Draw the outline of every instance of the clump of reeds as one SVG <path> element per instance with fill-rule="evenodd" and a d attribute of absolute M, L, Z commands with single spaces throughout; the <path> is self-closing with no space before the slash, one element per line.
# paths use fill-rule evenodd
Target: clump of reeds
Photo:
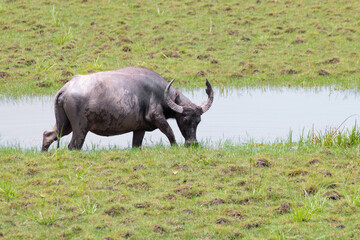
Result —
<path fill-rule="evenodd" d="M 313 144 L 322 146 L 327 147 L 339 146 L 346 147 L 351 147 L 360 144 L 360 129 L 356 123 L 356 121 L 354 125 L 351 129 L 347 128 L 341 128 L 343 125 L 349 118 L 355 116 L 353 115 L 346 119 L 336 128 L 330 128 L 323 131 L 315 131 L 314 128 L 305 141 Z M 304 141 L 304 138 L 301 139 Z"/>

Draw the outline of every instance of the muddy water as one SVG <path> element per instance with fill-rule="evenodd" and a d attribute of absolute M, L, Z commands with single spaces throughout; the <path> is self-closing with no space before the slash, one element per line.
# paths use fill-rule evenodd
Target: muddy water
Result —
<path fill-rule="evenodd" d="M 348 117 L 354 114 L 360 114 L 360 94 L 354 91 L 335 91 L 330 88 L 310 89 L 276 88 L 278 89 L 231 89 L 225 90 L 215 89 L 215 98 L 212 108 L 202 116 L 202 121 L 198 128 L 198 140 L 216 145 L 218 141 L 230 140 L 235 143 L 241 143 L 249 141 L 266 142 L 288 138 L 290 129 L 294 140 L 298 139 L 302 132 L 308 132 L 314 129 L 319 131 L 338 126 Z M 24 98 L 17 100 L 10 100 L 5 97 L 0 97 L 0 146 L 19 146 L 23 148 L 41 148 L 43 130 L 51 129 L 55 122 L 53 106 L 53 95 L 44 97 Z M 85 142 L 86 149 L 115 147 L 124 148 L 131 146 L 132 133 L 111 137 L 102 137 L 89 133 Z M 168 145 L 168 139 L 158 130 L 145 133 L 144 145 L 151 145 L 161 143 Z M 204 90 L 200 89 L 183 93 L 200 105 L 207 97 Z M 179 144 L 184 141 L 174 119 L 169 121 Z M 347 120 L 343 127 L 352 127 L 359 116 L 356 115 Z M 70 140 L 70 135 L 62 139 L 62 145 L 66 145 Z M 52 147 L 56 146 L 55 142 Z"/>

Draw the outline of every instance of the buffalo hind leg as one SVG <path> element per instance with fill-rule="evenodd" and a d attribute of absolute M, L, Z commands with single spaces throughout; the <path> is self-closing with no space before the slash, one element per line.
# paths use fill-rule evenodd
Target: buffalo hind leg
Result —
<path fill-rule="evenodd" d="M 53 142 L 57 140 L 58 142 L 57 148 L 59 148 L 59 141 L 61 140 L 58 138 L 69 134 L 72 130 L 70 124 L 66 124 L 68 125 L 63 125 L 64 128 L 62 132 L 58 131 L 57 126 L 57 125 L 54 126 L 52 130 L 44 131 L 43 136 L 43 142 L 41 151 L 47 151 L 50 146 Z"/>
<path fill-rule="evenodd" d="M 75 150 L 80 150 L 82 147 L 84 143 L 86 135 L 87 135 L 88 131 L 84 130 L 79 130 L 81 131 L 73 131 L 73 134 L 70 142 L 68 146 L 68 149 L 70 150 L 77 149 Z"/>
<path fill-rule="evenodd" d="M 47 151 L 50 146 L 53 142 L 57 140 L 57 134 L 55 128 L 56 130 L 56 124 L 52 130 L 44 131 L 43 136 L 43 140 L 42 147 L 41 151 Z"/>
<path fill-rule="evenodd" d="M 138 131 L 134 131 L 133 133 L 132 146 L 133 148 L 137 147 L 141 147 L 145 132 L 145 131 L 140 130 Z"/>

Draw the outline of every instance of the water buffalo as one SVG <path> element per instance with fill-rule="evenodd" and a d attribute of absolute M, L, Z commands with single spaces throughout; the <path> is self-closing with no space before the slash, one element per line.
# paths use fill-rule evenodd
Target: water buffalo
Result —
<path fill-rule="evenodd" d="M 56 123 L 53 129 L 43 133 L 42 151 L 47 151 L 51 144 L 62 136 L 73 133 L 68 149 L 81 149 L 86 136 L 89 131 L 102 136 L 110 136 L 133 132 L 132 147 L 141 147 L 145 132 L 158 129 L 167 136 L 171 145 L 176 144 L 174 134 L 166 119 L 175 118 L 187 145 L 197 143 L 196 130 L 201 119 L 201 115 L 211 107 L 214 95 L 210 82 L 206 80 L 206 92 L 209 98 L 199 107 L 172 86 L 173 80 L 169 83 L 158 74 L 146 68 L 132 67 L 126 67 L 118 70 L 101 72 L 85 75 L 77 75 L 64 85 L 56 95 L 54 104 Z"/>

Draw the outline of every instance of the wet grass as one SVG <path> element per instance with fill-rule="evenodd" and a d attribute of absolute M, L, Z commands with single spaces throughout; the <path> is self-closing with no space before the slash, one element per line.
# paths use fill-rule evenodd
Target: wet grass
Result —
<path fill-rule="evenodd" d="M 96 71 L 115 69 L 130 65 L 147 67 L 154 70 L 169 79 L 176 78 L 178 86 L 195 87 L 203 86 L 205 77 L 210 79 L 214 86 L 296 86 L 309 87 L 325 85 L 334 85 L 344 88 L 359 88 L 359 35 L 357 14 L 360 8 L 360 3 L 356 1 L 314 1 L 308 0 L 294 1 L 229 1 L 225 3 L 213 1 L 198 2 L 194 1 L 158 2 L 149 0 L 141 2 L 129 1 L 124 2 L 112 1 L 51 1 L 47 0 L 33 1 L 12 1 L 2 0 L 0 4 L 0 22 L 2 34 L 0 36 L 0 93 L 9 95 L 24 94 L 52 94 L 57 90 L 75 74 L 86 74 Z"/>
<path fill-rule="evenodd" d="M 168 148 L 160 146 L 131 150 L 69 151 L 64 149 L 43 153 L 32 150 L 0 149 L 1 176 L 0 189 L 0 233 L 3 239 L 117 239 L 121 238 L 140 239 L 240 239 L 275 239 L 298 238 L 313 239 L 321 237 L 328 239 L 334 238 L 350 239 L 359 235 L 360 200 L 358 175 L 359 171 L 359 145 L 326 147 L 308 143 L 304 144 L 283 142 L 274 144 L 248 144 L 233 146 L 229 143 L 219 148 L 210 149 L 205 147 L 191 148 L 176 147 Z"/>

